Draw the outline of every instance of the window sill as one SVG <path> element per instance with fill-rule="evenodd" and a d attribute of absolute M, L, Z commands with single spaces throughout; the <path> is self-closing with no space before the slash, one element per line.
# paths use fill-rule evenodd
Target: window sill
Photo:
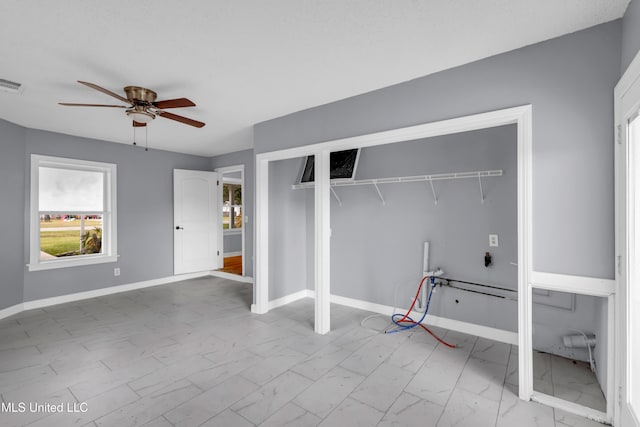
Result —
<path fill-rule="evenodd" d="M 223 234 L 226 235 L 232 235 L 241 234 L 242 232 L 242 228 L 236 228 L 234 229 L 227 229 L 223 230 Z"/>
<path fill-rule="evenodd" d="M 108 263 L 115 263 L 118 259 L 118 255 L 113 256 L 89 256 L 80 258 L 68 259 L 59 259 L 48 261 L 41 261 L 37 263 L 27 264 L 28 271 L 36 271 L 72 267 Z"/>

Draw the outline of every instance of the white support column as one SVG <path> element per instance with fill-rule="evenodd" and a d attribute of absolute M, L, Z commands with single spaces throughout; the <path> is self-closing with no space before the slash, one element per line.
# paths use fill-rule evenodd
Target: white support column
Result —
<path fill-rule="evenodd" d="M 532 109 L 530 105 L 520 109 L 517 125 L 518 178 L 518 314 L 519 364 L 519 398 L 525 400 L 530 400 L 533 390 L 533 380 L 532 333 L 533 329 L 532 318 L 532 286 L 531 282 L 532 268 L 532 188 Z"/>
<path fill-rule="evenodd" d="M 268 311 L 268 303 L 269 273 L 268 269 L 269 265 L 269 243 L 268 239 L 269 227 L 269 205 L 268 201 L 269 183 L 269 160 L 256 158 L 256 207 L 255 224 L 256 228 L 255 235 L 256 248 L 255 253 L 256 258 L 255 263 L 256 269 L 255 274 L 254 297 L 254 303 L 251 308 L 253 313 L 263 314 Z"/>
<path fill-rule="evenodd" d="M 315 153 L 315 249 L 315 332 L 319 334 L 327 334 L 330 330 L 330 211 L 330 153 L 327 149 Z"/>

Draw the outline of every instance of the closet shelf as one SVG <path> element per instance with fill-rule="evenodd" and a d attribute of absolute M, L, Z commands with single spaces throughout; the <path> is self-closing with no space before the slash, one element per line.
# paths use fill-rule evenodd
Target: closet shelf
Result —
<path fill-rule="evenodd" d="M 370 185 L 374 186 L 383 204 L 386 204 L 378 186 L 378 184 L 384 184 L 429 181 L 430 182 L 435 204 L 437 204 L 437 196 L 433 185 L 433 181 L 460 179 L 478 179 L 479 186 L 480 190 L 481 202 L 484 203 L 484 194 L 482 186 L 482 178 L 489 177 L 498 177 L 503 175 L 503 170 L 490 170 L 486 171 L 460 172 L 424 175 L 382 178 L 355 180 L 331 181 L 330 185 L 333 194 L 337 201 L 342 205 L 341 201 L 333 189 L 333 187 L 342 187 L 351 186 Z M 310 182 L 308 183 L 296 184 L 292 185 L 292 189 L 297 189 L 314 188 L 315 183 Z"/>

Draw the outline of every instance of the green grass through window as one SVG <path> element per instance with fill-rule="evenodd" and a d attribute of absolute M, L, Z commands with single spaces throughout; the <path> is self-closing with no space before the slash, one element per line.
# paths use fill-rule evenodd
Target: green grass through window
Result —
<path fill-rule="evenodd" d="M 80 250 L 80 232 L 77 230 L 72 230 L 68 231 L 41 231 L 40 238 L 40 247 L 42 251 L 54 256 L 64 253 Z"/>

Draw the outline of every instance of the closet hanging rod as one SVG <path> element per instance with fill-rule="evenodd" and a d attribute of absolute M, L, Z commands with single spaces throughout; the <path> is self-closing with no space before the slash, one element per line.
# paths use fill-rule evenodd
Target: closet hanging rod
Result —
<path fill-rule="evenodd" d="M 485 177 L 497 177 L 503 175 L 503 170 L 490 170 L 486 171 L 460 172 L 426 175 L 381 178 L 346 181 L 331 181 L 329 186 L 336 187 L 347 186 L 370 185 L 393 183 L 432 181 L 458 179 L 477 179 Z M 295 184 L 291 186 L 294 189 L 314 188 L 314 181 L 309 183 Z"/>

